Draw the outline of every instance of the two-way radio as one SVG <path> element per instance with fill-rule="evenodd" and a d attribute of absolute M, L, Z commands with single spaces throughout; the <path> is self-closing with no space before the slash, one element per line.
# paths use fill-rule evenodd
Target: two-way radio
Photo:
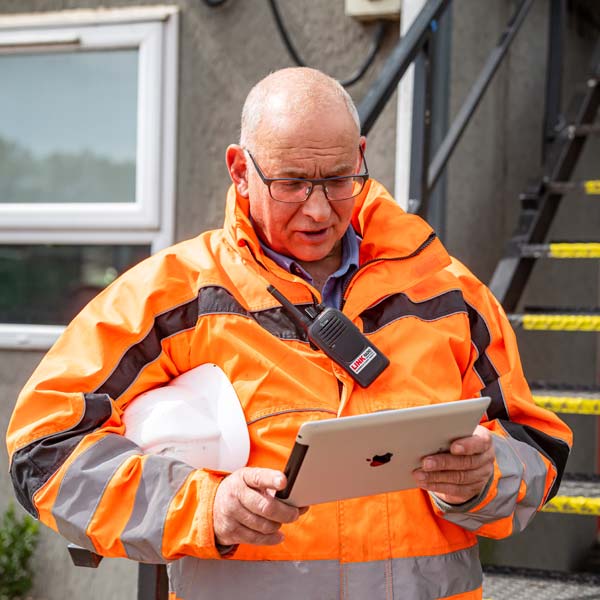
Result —
<path fill-rule="evenodd" d="M 320 305 L 306 307 L 304 311 L 299 309 L 272 285 L 268 285 L 267 289 L 282 305 L 285 310 L 306 333 L 309 340 L 314 346 L 321 350 L 348 373 L 362 387 L 368 387 L 389 364 L 389 359 L 375 346 L 366 337 L 347 316 L 337 309 Z"/>

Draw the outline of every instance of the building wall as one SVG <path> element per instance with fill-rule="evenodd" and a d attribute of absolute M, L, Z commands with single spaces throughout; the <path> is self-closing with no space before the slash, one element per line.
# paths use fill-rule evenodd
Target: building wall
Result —
<path fill-rule="evenodd" d="M 164 1 L 181 7 L 176 226 L 176 240 L 187 238 L 205 229 L 220 226 L 223 216 L 223 198 L 229 182 L 223 156 L 227 144 L 238 140 L 240 107 L 252 84 L 271 71 L 292 64 L 279 37 L 266 3 L 262 0 L 230 0 L 220 8 L 209 8 L 200 0 Z M 502 244 L 516 224 L 517 195 L 539 168 L 546 43 L 547 3 L 538 2 L 494 81 L 448 168 L 447 246 L 487 282 L 502 251 Z M 353 73 L 370 44 L 372 28 L 343 16 L 343 1 L 297 0 L 279 3 L 291 35 L 306 62 L 342 79 Z M 63 539 L 44 528 L 41 545 L 34 559 L 37 576 L 34 594 L 36 600 L 70 597 L 132 599 L 136 589 L 136 566 L 126 561 L 105 560 L 97 571 L 71 567 Z M 455 0 L 452 19 L 452 37 L 450 114 L 454 115 L 510 14 L 514 3 L 508 0 Z M 395 158 L 395 99 L 391 100 L 369 137 L 367 155 L 372 174 L 392 190 Z M 586 360 L 563 356 L 559 345 L 549 361 L 540 351 L 539 339 L 523 339 L 523 354 L 532 375 L 539 378 L 547 367 L 561 368 L 567 360 L 571 378 L 594 379 L 595 343 L 591 337 L 578 342 Z M 0 426 L 4 432 L 15 397 L 41 358 L 41 353 L 0 351 Z M 2 0 L 0 13 L 31 12 L 98 7 L 99 0 Z M 583 58 L 589 51 L 590 42 L 571 33 L 565 88 L 584 71 Z M 360 102 L 396 39 L 395 26 L 390 27 L 381 56 L 364 81 L 349 91 Z M 12 500 L 6 451 L 0 451 L 0 511 Z M 597 270 L 591 276 L 569 281 L 572 293 L 598 291 Z M 556 293 L 558 286 L 536 272 L 539 295 Z M 578 217 L 568 218 L 566 228 L 589 228 L 595 222 L 580 212 Z M 579 521 L 567 525 L 587 540 L 591 537 L 589 522 Z M 101 3 L 109 8 L 153 3 L 133 0 L 108 0 Z M 518 558 L 525 560 L 529 545 L 525 544 Z M 584 435 L 593 441 L 593 434 L 586 430 Z M 588 153 L 587 165 L 591 170 L 592 159 Z"/>

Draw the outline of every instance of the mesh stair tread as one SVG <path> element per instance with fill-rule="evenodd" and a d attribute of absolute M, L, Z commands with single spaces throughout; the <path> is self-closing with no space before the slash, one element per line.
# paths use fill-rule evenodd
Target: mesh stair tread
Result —
<path fill-rule="evenodd" d="M 600 596 L 600 574 L 592 573 L 573 573 L 528 569 L 516 569 L 507 567 L 485 566 L 484 570 L 483 585 L 483 600 L 598 600 Z"/>
<path fill-rule="evenodd" d="M 524 313 L 512 313 L 507 316 L 513 327 L 520 327 L 524 329 L 550 331 L 600 331 L 600 308 L 596 307 L 547 307 L 527 306 Z"/>
<path fill-rule="evenodd" d="M 563 384 L 561 385 L 554 385 L 543 382 L 532 382 L 530 385 L 534 400 L 537 405 L 561 414 L 573 414 L 600 415 L 600 387 L 596 386 L 579 386 Z"/>
<path fill-rule="evenodd" d="M 585 496 L 589 498 L 598 498 L 600 501 L 600 475 L 570 473 L 566 473 L 563 477 L 557 496 Z"/>
<path fill-rule="evenodd" d="M 600 516 L 600 476 L 596 475 L 582 474 L 565 474 L 561 482 L 557 495 L 544 506 L 543 511 L 564 514 L 573 514 L 585 516 Z"/>
<path fill-rule="evenodd" d="M 600 242 L 595 240 L 575 241 L 553 241 L 546 244 L 523 244 L 519 246 L 520 256 L 534 258 L 550 258 L 559 259 L 563 258 L 576 259 L 600 258 Z"/>

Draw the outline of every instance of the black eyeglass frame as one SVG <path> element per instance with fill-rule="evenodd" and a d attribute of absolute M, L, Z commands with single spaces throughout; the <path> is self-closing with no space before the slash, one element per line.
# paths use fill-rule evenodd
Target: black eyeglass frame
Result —
<path fill-rule="evenodd" d="M 322 186 L 325 195 L 328 201 L 333 202 L 339 202 L 351 199 L 359 195 L 363 190 L 370 177 L 366 160 L 362 147 L 358 146 L 365 171 L 364 173 L 315 179 L 305 178 L 292 178 L 288 177 L 274 178 L 267 178 L 264 174 L 249 150 L 245 149 L 253 164 L 261 180 L 268 188 L 270 197 L 275 201 L 286 204 L 301 204 L 307 201 L 317 186 Z M 310 191 L 303 200 L 295 201 L 291 201 L 281 200 L 274 197 L 271 191 L 271 184 L 279 181 L 287 181 L 309 183 L 312 185 Z M 327 182 L 346 180 L 350 179 L 362 179 L 362 185 L 358 193 L 343 199 L 330 199 L 327 190 Z"/>

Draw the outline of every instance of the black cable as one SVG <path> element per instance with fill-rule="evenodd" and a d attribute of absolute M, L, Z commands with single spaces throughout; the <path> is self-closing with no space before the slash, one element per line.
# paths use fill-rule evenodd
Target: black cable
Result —
<path fill-rule="evenodd" d="M 381 19 L 377 24 L 372 40 L 371 48 L 364 62 L 352 76 L 345 80 L 340 81 L 341 85 L 348 87 L 359 81 L 364 75 L 373 62 L 381 46 L 386 29 L 386 22 Z M 283 42 L 291 57 L 297 65 L 303 67 L 308 66 L 305 62 L 299 55 L 290 38 L 287 30 L 283 22 L 276 0 L 269 0 L 270 7 L 279 32 Z"/>
<path fill-rule="evenodd" d="M 341 85 L 348 87 L 359 81 L 364 75 L 373 62 L 381 46 L 387 27 L 386 28 L 387 23 L 381 19 L 377 24 L 368 55 L 364 62 L 355 73 L 355 74 L 345 80 L 341 81 Z"/>
<path fill-rule="evenodd" d="M 204 0 L 205 4 L 206 4 L 210 7 L 216 7 L 224 4 L 227 0 Z"/>
<path fill-rule="evenodd" d="M 289 36 L 284 24 L 277 4 L 275 0 L 269 0 L 270 7 L 279 32 L 286 47 L 290 55 L 296 64 L 301 67 L 307 66 L 297 52 Z"/>

